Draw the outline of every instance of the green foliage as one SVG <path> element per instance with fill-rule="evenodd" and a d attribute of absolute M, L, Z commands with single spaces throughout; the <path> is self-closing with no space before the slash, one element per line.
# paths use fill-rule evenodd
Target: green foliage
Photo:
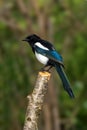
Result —
<path fill-rule="evenodd" d="M 25 98 L 28 94 L 28 93 L 32 91 L 34 83 L 35 83 L 36 75 L 41 66 L 35 59 L 33 54 L 28 45 L 21 41 L 26 35 L 31 33 L 30 28 L 32 26 L 38 34 L 38 30 L 43 31 L 38 27 L 42 25 L 41 20 L 38 24 L 39 19 L 46 14 L 46 19 L 42 19 L 46 22 L 46 32 L 49 32 L 49 28 L 48 21 L 51 20 L 53 25 L 53 29 L 52 31 L 55 48 L 61 53 L 64 58 L 66 72 L 72 85 L 73 90 L 75 94 L 75 99 L 71 100 L 62 88 L 62 83 L 60 86 L 60 96 L 58 96 L 59 101 L 60 113 L 60 118 L 69 118 L 72 122 L 73 126 L 75 126 L 76 130 L 87 130 L 87 125 L 86 121 L 87 117 L 87 91 L 87 59 L 86 55 L 87 47 L 87 1 L 77 0 L 66 0 L 65 3 L 55 1 L 54 3 L 50 2 L 49 0 L 45 1 L 44 0 L 40 0 L 37 4 L 40 9 L 40 13 L 45 11 L 45 14 L 38 17 L 36 12 L 34 11 L 33 6 L 31 6 L 30 1 L 26 0 L 25 3 L 28 3 L 29 8 L 28 8 L 30 16 L 29 18 L 32 19 L 32 24 L 28 26 L 29 21 L 26 20 L 26 13 L 21 14 L 19 7 L 15 1 L 8 1 L 4 3 L 6 7 L 11 3 L 11 9 L 10 11 L 6 10 L 4 15 L 8 11 L 9 16 L 6 16 L 7 21 L 9 18 L 15 19 L 15 23 L 16 23 L 20 30 L 13 28 L 6 22 L 0 21 L 0 99 L 1 97 L 0 104 L 0 130 L 21 130 L 24 122 L 25 108 Z M 54 85 L 56 88 L 59 82 L 58 78 L 55 73 L 54 79 L 55 81 Z M 0 5 L 1 9 L 5 10 L 4 5 L 2 7 L 3 1 Z"/>

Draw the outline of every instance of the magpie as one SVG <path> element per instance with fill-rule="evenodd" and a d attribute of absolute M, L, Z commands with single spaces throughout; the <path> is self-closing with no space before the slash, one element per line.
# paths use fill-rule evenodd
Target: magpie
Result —
<path fill-rule="evenodd" d="M 52 67 L 56 67 L 55 68 L 57 71 L 60 77 L 63 84 L 64 89 L 65 89 L 71 98 L 74 98 L 74 94 L 72 90 L 68 79 L 64 71 L 64 67 L 63 60 L 62 56 L 57 52 L 51 43 L 41 38 L 35 34 L 33 34 L 28 36 L 22 41 L 24 41 L 28 42 L 31 47 L 33 52 L 35 55 L 38 61 L 42 63 L 43 64 L 44 64 L 43 70 L 45 70 L 45 67 L 49 67 L 48 70 L 49 71 Z"/>

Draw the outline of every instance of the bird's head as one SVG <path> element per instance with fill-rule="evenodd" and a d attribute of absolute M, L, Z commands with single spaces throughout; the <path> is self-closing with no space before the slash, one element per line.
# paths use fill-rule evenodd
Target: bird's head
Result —
<path fill-rule="evenodd" d="M 33 34 L 26 37 L 26 38 L 21 41 L 25 41 L 31 44 L 33 44 L 37 42 L 39 42 L 40 38 L 40 37 L 35 34 Z"/>

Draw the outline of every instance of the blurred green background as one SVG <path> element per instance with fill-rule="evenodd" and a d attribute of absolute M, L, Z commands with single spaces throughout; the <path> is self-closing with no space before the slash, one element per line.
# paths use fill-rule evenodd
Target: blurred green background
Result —
<path fill-rule="evenodd" d="M 35 58 L 28 44 L 21 41 L 26 36 L 34 33 L 53 43 L 56 49 L 60 52 L 64 59 L 65 69 L 71 83 L 73 90 L 75 94 L 75 99 L 72 100 L 63 89 L 62 84 L 57 74 L 53 68 L 52 71 L 52 77 L 49 83 L 49 87 L 48 91 L 43 108 L 39 122 L 39 130 L 87 130 L 87 59 L 86 55 L 87 47 L 87 0 L 36 0 L 0 0 L 0 130 L 19 130 L 23 129 L 27 104 L 27 95 L 31 93 L 33 89 L 38 72 L 42 66 Z"/>

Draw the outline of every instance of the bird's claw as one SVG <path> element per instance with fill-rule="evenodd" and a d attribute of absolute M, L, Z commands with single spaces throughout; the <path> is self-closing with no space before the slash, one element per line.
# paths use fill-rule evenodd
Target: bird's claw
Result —
<path fill-rule="evenodd" d="M 51 65 L 50 67 L 46 69 L 46 67 L 41 68 L 41 71 L 44 72 L 45 71 L 50 72 L 50 70 L 52 67 Z"/>

